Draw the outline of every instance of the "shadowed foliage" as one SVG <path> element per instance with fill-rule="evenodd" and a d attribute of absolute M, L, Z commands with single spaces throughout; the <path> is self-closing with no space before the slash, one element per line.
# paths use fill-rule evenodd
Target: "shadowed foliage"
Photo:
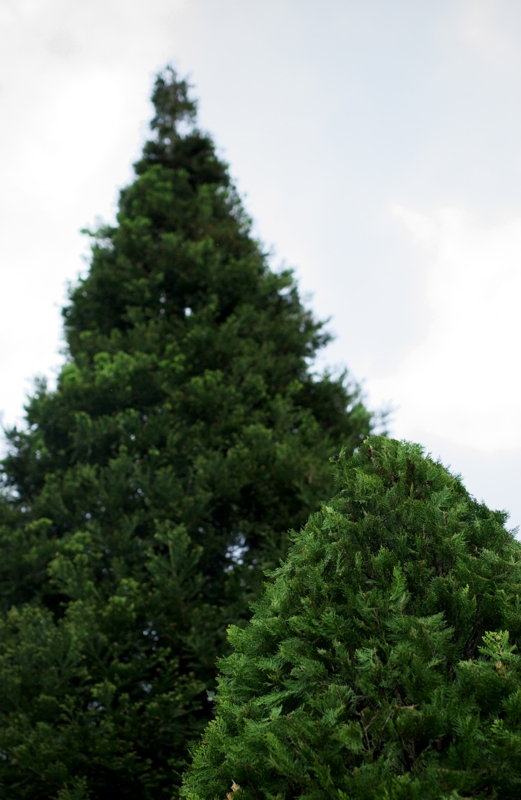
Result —
<path fill-rule="evenodd" d="M 226 625 L 246 620 L 266 569 L 286 553 L 288 528 L 302 524 L 332 487 L 326 460 L 342 443 L 352 451 L 371 429 L 371 416 L 360 402 L 357 387 L 342 379 L 313 375 L 309 363 L 328 337 L 301 302 L 291 273 L 271 271 L 211 138 L 196 127 L 196 107 L 185 82 L 167 69 L 155 82 L 152 134 L 135 169 L 135 180 L 121 192 L 116 224 L 93 231 L 91 269 L 72 291 L 64 316 L 68 356 L 52 392 L 41 382 L 27 405 L 27 427 L 8 432 L 10 451 L 4 463 L 4 499 L 0 507 L 0 793 L 14 800 L 151 799 L 175 797 L 189 742 L 201 732 L 213 711 L 206 694 L 214 687 L 216 657 L 224 651 Z"/>

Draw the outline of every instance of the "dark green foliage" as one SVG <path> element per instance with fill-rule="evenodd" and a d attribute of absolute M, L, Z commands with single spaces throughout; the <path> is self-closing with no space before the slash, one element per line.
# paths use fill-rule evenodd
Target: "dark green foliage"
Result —
<path fill-rule="evenodd" d="M 287 558 L 255 606 L 255 614 L 245 629 L 232 627 L 229 636 L 235 652 L 222 660 L 216 719 L 209 724 L 185 780 L 183 795 L 191 800 L 257 799 L 346 800 L 455 800 L 459 798 L 491 798 L 517 800 L 521 795 L 521 546 L 504 527 L 505 514 L 490 511 L 470 497 L 458 479 L 423 454 L 419 446 L 371 436 L 351 459 L 342 453 L 336 467 L 339 493 L 296 534 Z"/>
<path fill-rule="evenodd" d="M 0 794 L 14 800 L 168 798 L 176 793 L 189 742 L 202 731 L 213 710 L 206 693 L 215 685 L 215 657 L 224 651 L 226 625 L 247 620 L 250 600 L 257 596 L 264 568 L 276 565 L 287 548 L 287 528 L 302 524 L 332 487 L 326 459 L 343 443 L 352 450 L 371 429 L 371 417 L 359 401 L 356 386 L 310 373 L 310 360 L 328 338 L 301 303 L 291 273 L 274 274 L 249 230 L 249 223 L 210 138 L 194 127 L 195 107 L 184 83 L 169 70 L 156 81 L 154 133 L 136 167 L 136 180 L 122 191 L 116 225 L 95 231 L 90 272 L 73 291 L 64 315 L 70 358 L 61 371 L 55 392 L 41 384 L 27 406 L 27 429 L 9 433 L 11 452 L 4 464 L 6 497 L 0 509 L 0 626 Z"/>

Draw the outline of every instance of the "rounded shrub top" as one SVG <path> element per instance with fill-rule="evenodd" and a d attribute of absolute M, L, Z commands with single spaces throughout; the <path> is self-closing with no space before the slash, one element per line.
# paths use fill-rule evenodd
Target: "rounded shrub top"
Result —
<path fill-rule="evenodd" d="M 372 800 L 438 800 L 442 798 L 519 798 L 521 794 L 521 659 L 517 651 L 521 634 L 521 546 L 504 525 L 507 516 L 473 500 L 457 477 L 425 455 L 419 445 L 371 436 L 352 457 L 334 456 L 339 493 L 295 535 L 287 560 L 273 574 L 247 628 L 230 628 L 233 653 L 222 660 L 215 719 L 209 724 L 185 778 L 183 792 L 189 800 L 305 799 Z"/>

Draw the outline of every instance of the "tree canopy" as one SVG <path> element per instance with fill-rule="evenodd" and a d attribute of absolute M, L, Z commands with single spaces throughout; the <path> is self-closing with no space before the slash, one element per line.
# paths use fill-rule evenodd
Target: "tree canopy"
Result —
<path fill-rule="evenodd" d="M 52 391 L 41 381 L 27 404 L 26 427 L 8 432 L 10 451 L 3 464 L 4 489 L 0 512 L 0 790 L 14 800 L 151 799 L 175 795 L 189 744 L 211 717 L 216 658 L 226 647 L 225 630 L 229 623 L 245 624 L 250 600 L 257 598 L 264 568 L 275 566 L 288 547 L 287 529 L 300 526 L 332 488 L 327 459 L 342 444 L 351 452 L 372 429 L 372 417 L 360 401 L 358 388 L 344 377 L 313 374 L 313 357 L 329 339 L 322 326 L 302 304 L 292 273 L 273 271 L 259 242 L 252 238 L 249 219 L 210 137 L 196 127 L 196 106 L 186 82 L 168 68 L 155 80 L 152 133 L 135 168 L 135 179 L 121 192 L 116 223 L 93 230 L 89 273 L 72 289 L 64 317 L 68 356 Z"/>
<path fill-rule="evenodd" d="M 504 526 L 506 514 L 491 511 L 470 496 L 459 479 L 424 454 L 420 446 L 372 436 L 350 457 L 343 451 L 335 464 L 338 493 L 295 534 L 286 560 L 273 574 L 246 628 L 232 627 L 229 635 L 234 652 L 221 660 L 216 718 L 210 723 L 197 750 L 182 793 L 189 800 L 227 797 L 234 800 L 375 800 L 456 800 L 460 798 L 518 799 L 521 792 L 521 545 Z"/>

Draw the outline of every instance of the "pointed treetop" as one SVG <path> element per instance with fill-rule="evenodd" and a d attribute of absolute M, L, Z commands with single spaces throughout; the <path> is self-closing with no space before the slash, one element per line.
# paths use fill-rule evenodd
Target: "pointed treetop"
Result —
<path fill-rule="evenodd" d="M 179 135 L 178 126 L 182 122 L 190 124 L 195 123 L 197 111 L 197 102 L 189 97 L 190 86 L 185 79 L 179 80 L 175 69 L 171 66 L 167 66 L 163 72 L 158 74 L 155 83 L 152 98 L 156 113 L 150 124 L 151 129 L 157 131 L 158 140 L 172 146 L 175 139 Z"/>

